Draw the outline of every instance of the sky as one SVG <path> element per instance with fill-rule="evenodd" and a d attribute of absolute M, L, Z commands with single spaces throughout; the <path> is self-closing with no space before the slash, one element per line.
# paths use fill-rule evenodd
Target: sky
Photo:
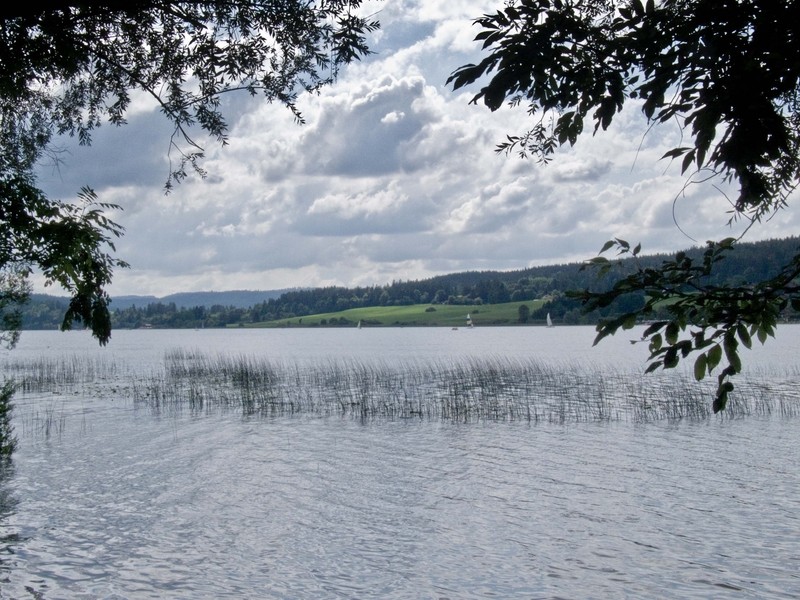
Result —
<path fill-rule="evenodd" d="M 382 28 L 369 41 L 374 54 L 344 69 L 337 81 L 317 96 L 305 95 L 297 103 L 307 122 L 299 126 L 286 108 L 240 95 L 226 98 L 225 115 L 230 126 L 228 146 L 206 141 L 205 179 L 190 176 L 167 195 L 163 192 L 169 169 L 169 123 L 148 102 L 135 102 L 124 127 L 101 126 L 88 149 L 63 140 L 60 165 L 41 165 L 39 183 L 53 198 L 72 199 L 85 184 L 95 189 L 101 201 L 120 205 L 123 210 L 110 216 L 126 228 L 115 253 L 132 267 L 116 271 L 110 294 L 164 295 L 188 291 L 267 290 L 301 287 L 381 285 L 462 271 L 523 269 L 530 266 L 583 261 L 596 255 L 605 241 L 615 237 L 642 244 L 643 253 L 672 252 L 743 232 L 744 223 L 729 224 L 730 206 L 723 192 L 710 183 L 686 187 L 678 165 L 660 158 L 681 139 L 676 125 L 666 124 L 649 131 L 638 105 L 627 106 L 607 131 L 582 136 L 574 147 L 561 148 L 548 165 L 494 151 L 507 135 L 524 133 L 529 123 L 524 107 L 490 112 L 485 106 L 469 104 L 478 86 L 456 92 L 446 85 L 447 76 L 458 67 L 481 59 L 473 19 L 503 6 L 500 0 L 369 0 L 365 9 L 377 13 Z M 790 208 L 748 231 L 746 241 L 794 236 L 800 232 L 800 217 Z M 60 293 L 37 282 L 36 291 Z"/>

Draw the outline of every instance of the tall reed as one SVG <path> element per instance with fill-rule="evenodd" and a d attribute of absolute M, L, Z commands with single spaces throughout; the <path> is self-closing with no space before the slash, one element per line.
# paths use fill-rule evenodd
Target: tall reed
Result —
<path fill-rule="evenodd" d="M 453 360 L 387 362 L 331 359 L 314 363 L 272 361 L 254 356 L 207 353 L 180 349 L 166 353 L 162 367 L 150 373 L 132 373 L 118 368 L 112 361 L 87 361 L 79 357 L 44 358 L 12 365 L 20 393 L 81 393 L 132 399 L 135 406 L 157 412 L 205 413 L 232 409 L 247 415 L 280 415 L 302 413 L 325 415 L 345 415 L 360 418 L 476 420 L 543 422 L 560 424 L 605 421 L 643 422 L 684 419 L 709 419 L 713 385 L 677 372 L 646 374 L 582 365 L 543 363 L 535 360 L 494 357 Z M 740 377 L 726 411 L 717 418 L 735 418 L 750 415 L 798 416 L 800 409 L 797 378 L 761 374 Z M 60 425 L 57 418 L 41 418 L 41 423 L 50 423 L 47 434 Z"/>
<path fill-rule="evenodd" d="M 646 421 L 709 418 L 712 387 L 677 373 L 643 375 L 606 369 L 547 365 L 537 361 L 502 358 L 473 359 L 464 361 L 406 362 L 395 364 L 334 359 L 311 364 L 287 364 L 243 355 L 167 354 L 164 371 L 133 387 L 134 402 L 156 409 L 207 411 L 223 408 L 240 410 L 245 414 L 292 414 L 301 412 L 326 415 L 341 414 L 365 418 L 423 418 L 468 421 L 477 419 L 561 423 L 593 421 Z M 797 415 L 798 403 L 791 387 L 774 385 L 768 392 L 763 383 L 741 380 L 724 416 L 728 418 L 757 414 Z"/>
<path fill-rule="evenodd" d="M 36 393 L 46 391 L 51 391 L 105 381 L 117 380 L 120 374 L 115 361 L 95 358 L 91 359 L 78 355 L 64 355 L 59 357 L 41 357 L 33 359 L 8 361 L 4 366 L 6 370 L 14 375 L 14 381 L 18 390 L 23 393 Z"/>

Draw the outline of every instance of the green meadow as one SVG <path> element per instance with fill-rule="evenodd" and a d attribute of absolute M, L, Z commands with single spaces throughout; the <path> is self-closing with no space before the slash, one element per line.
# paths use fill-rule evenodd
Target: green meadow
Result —
<path fill-rule="evenodd" d="M 360 321 L 363 327 L 412 326 L 467 327 L 467 314 L 471 317 L 474 326 L 519 325 L 519 306 L 525 305 L 533 312 L 543 305 L 544 300 L 536 300 L 495 304 L 455 305 L 440 305 L 422 304 L 398 306 L 384 306 L 357 308 L 338 312 L 314 314 L 246 325 L 250 327 L 327 327 L 357 326 Z M 530 319 L 527 324 L 544 324 L 542 319 L 536 320 Z"/>

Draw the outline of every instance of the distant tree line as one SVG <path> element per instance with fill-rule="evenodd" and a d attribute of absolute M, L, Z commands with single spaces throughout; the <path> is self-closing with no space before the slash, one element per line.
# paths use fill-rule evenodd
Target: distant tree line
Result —
<path fill-rule="evenodd" d="M 566 297 L 565 291 L 575 289 L 608 289 L 615 281 L 610 279 L 598 279 L 594 271 L 574 263 L 534 267 L 513 271 L 473 271 L 450 274 L 417 281 L 395 281 L 387 285 L 349 288 L 336 286 L 289 291 L 246 308 L 220 305 L 180 307 L 173 302 L 158 302 L 111 311 L 114 328 L 213 328 L 252 324 L 322 313 L 332 313 L 354 308 L 422 304 L 478 305 L 546 299 L 544 306 L 525 314 L 521 322 L 544 320 L 548 312 L 559 324 L 593 324 L 601 317 L 629 312 L 644 303 L 642 294 L 630 294 L 599 310 L 585 315 L 578 300 Z M 772 276 L 800 246 L 800 238 L 793 238 L 737 245 L 730 258 L 720 263 L 715 278 L 718 284 L 740 285 Z M 60 324 L 67 299 L 34 294 L 23 312 L 23 329 L 55 329 Z M 659 265 L 664 258 L 663 254 L 637 258 L 640 265 Z M 631 271 L 635 265 L 627 258 L 622 264 L 629 264 Z M 687 251 L 699 254 L 701 249 Z M 332 326 L 340 321 L 331 319 Z"/>

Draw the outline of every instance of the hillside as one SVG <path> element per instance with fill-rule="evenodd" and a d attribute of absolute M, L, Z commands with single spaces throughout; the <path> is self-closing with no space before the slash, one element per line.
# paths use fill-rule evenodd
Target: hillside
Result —
<path fill-rule="evenodd" d="M 524 323 L 536 324 L 526 316 L 521 322 L 521 315 L 530 315 L 531 310 L 540 309 L 545 302 L 543 299 L 527 302 L 512 302 L 500 304 L 478 304 L 469 306 L 417 304 L 404 306 L 381 306 L 350 309 L 335 313 L 326 313 L 283 319 L 276 321 L 246 325 L 250 327 L 352 327 L 360 324 L 364 327 L 406 326 L 425 327 L 467 327 L 471 324 L 481 326 L 514 325 Z M 544 317 L 539 324 L 544 324 Z"/>
<path fill-rule="evenodd" d="M 543 320 L 547 311 L 561 323 L 594 323 L 598 317 L 627 310 L 631 306 L 611 305 L 601 314 L 584 315 L 578 302 L 564 298 L 564 291 L 579 289 L 603 289 L 613 284 L 612 278 L 598 279 L 593 269 L 583 269 L 579 262 L 535 267 L 511 271 L 474 271 L 449 274 L 416 281 L 397 281 L 387 285 L 349 288 L 336 286 L 323 288 L 259 291 L 201 292 L 175 294 L 162 298 L 143 296 L 123 296 L 112 299 L 113 326 L 117 328 L 159 327 L 164 328 L 250 326 L 258 324 L 299 323 L 298 319 L 306 317 L 302 324 L 335 325 L 343 317 L 349 323 L 348 311 L 373 307 L 434 307 L 452 306 L 475 307 L 527 303 L 532 321 Z M 800 237 L 740 244 L 717 266 L 713 282 L 719 284 L 745 284 L 770 277 L 792 258 L 800 245 Z M 68 299 L 35 294 L 24 310 L 23 329 L 51 329 L 60 325 Z M 651 255 L 638 258 L 641 266 L 658 266 L 667 255 Z M 633 269 L 633 264 L 630 258 L 622 263 L 624 269 Z M 631 296 L 623 301 L 634 304 L 642 299 Z M 420 324 L 432 324 L 432 316 L 428 315 Z M 686 253 L 700 255 L 702 249 L 690 249 Z M 545 298 L 550 300 L 546 307 L 541 307 Z M 354 320 L 371 318 L 362 316 Z"/>
<path fill-rule="evenodd" d="M 112 308 L 122 310 L 135 306 L 142 307 L 157 303 L 166 304 L 172 303 L 178 308 L 190 308 L 201 306 L 208 308 L 216 305 L 221 306 L 241 308 L 248 308 L 256 304 L 273 298 L 277 298 L 290 291 L 294 291 L 295 288 L 263 291 L 244 290 L 224 291 L 207 291 L 176 293 L 162 297 L 129 295 L 125 296 L 114 296 L 112 302 Z"/>

